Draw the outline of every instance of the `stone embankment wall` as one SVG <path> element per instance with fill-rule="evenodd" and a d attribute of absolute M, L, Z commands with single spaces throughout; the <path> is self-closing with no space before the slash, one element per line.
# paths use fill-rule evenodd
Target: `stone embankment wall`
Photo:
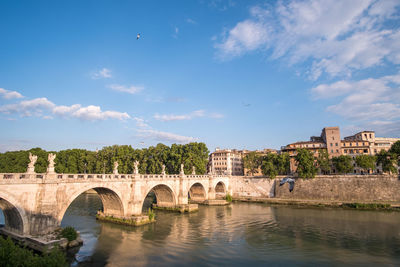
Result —
<path fill-rule="evenodd" d="M 275 188 L 275 197 L 282 199 L 305 200 L 321 200 L 332 201 L 355 202 L 400 202 L 400 179 L 396 176 L 372 175 L 368 176 L 358 175 L 360 176 L 350 175 L 340 175 L 336 176 L 318 176 L 313 179 L 296 179 L 294 190 L 290 193 L 288 187 L 290 185 L 279 186 L 279 180 L 276 181 Z"/>
<path fill-rule="evenodd" d="M 275 180 L 270 178 L 262 177 L 235 176 L 232 176 L 230 183 L 233 198 L 248 199 L 265 198 L 269 198 L 274 197 L 275 184 Z"/>

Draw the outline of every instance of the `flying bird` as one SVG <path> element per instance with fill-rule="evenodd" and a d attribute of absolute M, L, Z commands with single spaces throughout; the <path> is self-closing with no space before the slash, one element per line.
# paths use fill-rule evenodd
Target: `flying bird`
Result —
<path fill-rule="evenodd" d="M 246 107 L 250 107 L 252 105 L 250 103 L 246 103 L 242 102 L 242 105 Z"/>
<path fill-rule="evenodd" d="M 289 185 L 289 192 L 292 192 L 294 188 L 295 183 L 295 179 L 286 177 L 287 178 L 282 179 L 280 183 L 280 186 L 285 185 L 283 184 L 288 183 Z"/>
<path fill-rule="evenodd" d="M 140 37 L 140 33 L 138 33 L 137 36 L 137 41 Z"/>

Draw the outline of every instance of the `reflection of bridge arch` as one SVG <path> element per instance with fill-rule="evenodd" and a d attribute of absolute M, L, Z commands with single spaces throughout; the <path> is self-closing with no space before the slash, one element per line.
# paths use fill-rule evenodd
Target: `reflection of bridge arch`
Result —
<path fill-rule="evenodd" d="M 20 206 L 16 200 L 11 196 L 4 196 L 3 193 L 0 193 L 0 208 L 3 212 L 4 217 L 5 221 L 5 229 L 15 232 L 19 234 L 23 234 L 28 233 L 28 226 L 27 217 L 24 210 Z"/>
<path fill-rule="evenodd" d="M 108 215 L 113 216 L 111 215 L 120 216 L 124 216 L 124 208 L 122 203 L 121 198 L 116 192 L 115 190 L 109 188 L 103 187 L 94 187 L 92 185 L 78 191 L 74 192 L 71 197 L 67 200 L 66 204 L 62 207 L 60 212 L 58 216 L 58 221 L 61 222 L 63 218 L 66 211 L 71 204 L 78 196 L 91 189 L 97 192 L 102 202 L 103 206 L 103 212 Z"/>
<path fill-rule="evenodd" d="M 224 182 L 220 181 L 218 181 L 215 186 L 215 192 L 216 198 L 224 198 L 226 195 L 226 187 Z"/>
<path fill-rule="evenodd" d="M 158 206 L 165 207 L 173 207 L 177 205 L 177 199 L 175 194 L 173 190 L 169 185 L 165 184 L 158 184 L 154 186 L 149 190 L 147 192 L 142 200 L 142 209 L 146 196 L 152 191 L 153 191 L 156 197 L 156 202 Z"/>
<path fill-rule="evenodd" d="M 207 192 L 205 189 L 204 185 L 200 182 L 194 182 L 189 188 L 188 194 L 191 200 L 196 202 L 199 201 L 201 202 L 206 200 L 207 198 Z"/>

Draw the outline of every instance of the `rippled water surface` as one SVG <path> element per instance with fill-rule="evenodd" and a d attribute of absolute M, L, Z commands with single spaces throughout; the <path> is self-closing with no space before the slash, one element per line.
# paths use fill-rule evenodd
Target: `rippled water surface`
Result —
<path fill-rule="evenodd" d="M 336 266 L 340 265 L 373 266 L 400 266 L 400 212 L 361 211 L 334 209 L 310 209 L 282 206 L 270 206 L 265 204 L 243 203 L 235 203 L 228 207 L 216 207 L 200 206 L 199 212 L 187 214 L 156 212 L 156 224 L 134 228 L 95 221 L 95 213 L 101 206 L 101 202 L 96 194 L 83 194 L 75 200 L 68 210 L 62 222 L 63 226 L 72 225 L 81 232 L 84 244 L 75 256 L 74 266 L 247 266 L 264 266 L 268 265 L 293 266 Z"/>

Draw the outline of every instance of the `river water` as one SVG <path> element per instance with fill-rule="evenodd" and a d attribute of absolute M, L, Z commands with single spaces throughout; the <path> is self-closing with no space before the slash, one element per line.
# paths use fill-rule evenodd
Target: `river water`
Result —
<path fill-rule="evenodd" d="M 95 213 L 103 206 L 97 194 L 82 194 L 69 207 L 62 222 L 62 226 L 72 225 L 80 232 L 85 244 L 70 258 L 72 266 L 244 266 L 337 266 L 341 265 L 364 266 L 400 266 L 400 212 L 363 211 L 335 209 L 315 209 L 286 206 L 271 206 L 266 204 L 244 203 L 235 203 L 230 206 L 220 207 L 200 206 L 198 212 L 190 214 L 181 214 L 156 211 L 156 223 L 135 228 L 95 221 Z"/>

